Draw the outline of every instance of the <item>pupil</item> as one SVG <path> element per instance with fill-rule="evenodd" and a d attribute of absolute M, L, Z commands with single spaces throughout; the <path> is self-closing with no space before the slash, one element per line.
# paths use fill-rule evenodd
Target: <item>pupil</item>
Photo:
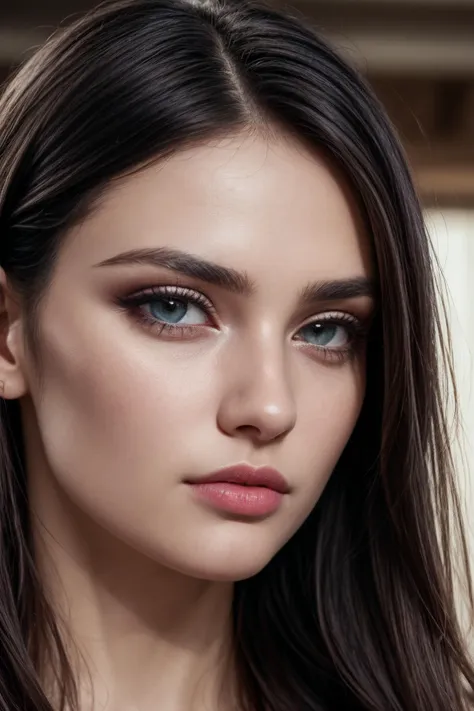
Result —
<path fill-rule="evenodd" d="M 187 305 L 181 301 L 170 298 L 163 298 L 154 302 L 151 307 L 151 310 L 154 316 L 159 320 L 168 320 L 173 323 L 177 323 L 186 315 Z"/>
<path fill-rule="evenodd" d="M 308 334 L 309 340 L 316 344 L 316 345 L 323 346 L 329 345 L 336 335 L 337 331 L 337 325 L 314 323 L 308 329 Z"/>
<path fill-rule="evenodd" d="M 166 310 L 172 313 L 175 310 L 176 306 L 176 302 L 171 299 L 167 299 L 169 300 L 163 302 L 165 306 L 165 310 Z"/>

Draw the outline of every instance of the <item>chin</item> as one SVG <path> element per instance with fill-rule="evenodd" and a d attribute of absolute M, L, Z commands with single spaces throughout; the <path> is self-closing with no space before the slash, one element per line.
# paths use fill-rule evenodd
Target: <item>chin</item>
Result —
<path fill-rule="evenodd" d="M 248 561 L 239 565 L 221 565 L 223 566 L 213 565 L 203 566 L 194 568 L 185 572 L 191 577 L 214 582 L 220 582 L 233 583 L 250 578 L 260 572 L 269 561 L 261 562 Z"/>
<path fill-rule="evenodd" d="M 227 521 L 202 527 L 188 525 L 184 530 L 176 531 L 176 537 L 164 541 L 160 535 L 145 535 L 133 540 L 128 537 L 121 536 L 122 540 L 127 539 L 127 543 L 158 565 L 190 578 L 210 581 L 231 583 L 250 578 L 262 571 L 286 542 L 288 536 L 282 536 L 282 526 L 277 533 L 263 528 L 264 524 L 250 525 L 234 521 Z"/>
<path fill-rule="evenodd" d="M 194 558 L 191 565 L 183 565 L 179 566 L 182 573 L 194 578 L 218 582 L 236 582 L 250 578 L 260 572 L 270 561 L 277 551 L 273 550 L 269 552 L 264 550 L 258 550 L 258 546 L 248 547 L 243 546 L 236 550 L 235 546 L 230 550 L 224 550 L 202 551 L 199 557 Z"/>

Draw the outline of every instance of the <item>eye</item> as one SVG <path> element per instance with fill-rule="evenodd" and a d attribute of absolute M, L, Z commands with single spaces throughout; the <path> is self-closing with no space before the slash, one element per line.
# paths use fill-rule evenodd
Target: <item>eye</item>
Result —
<path fill-rule="evenodd" d="M 153 319 L 172 325 L 205 325 L 208 321 L 207 315 L 203 308 L 195 303 L 189 298 L 177 298 L 165 295 L 160 296 L 156 296 L 143 305 L 144 310 L 148 312 Z"/>
<path fill-rule="evenodd" d="M 296 340 L 301 341 L 328 360 L 336 360 L 343 361 L 348 359 L 354 355 L 358 347 L 367 335 L 368 329 L 359 319 L 347 313 L 334 312 L 321 315 L 318 319 L 311 322 L 301 328 L 296 336 Z"/>
<path fill-rule="evenodd" d="M 181 338 L 197 335 L 203 327 L 208 328 L 213 325 L 212 321 L 215 311 L 211 302 L 202 294 L 189 289 L 177 286 L 162 286 L 148 288 L 134 294 L 118 299 L 118 303 L 146 328 L 159 335 Z"/>
<path fill-rule="evenodd" d="M 343 325 L 332 322 L 317 321 L 310 324 L 302 328 L 301 332 L 305 334 L 308 342 L 320 347 L 343 348 L 347 347 L 351 340 L 351 334 L 347 325 Z"/>

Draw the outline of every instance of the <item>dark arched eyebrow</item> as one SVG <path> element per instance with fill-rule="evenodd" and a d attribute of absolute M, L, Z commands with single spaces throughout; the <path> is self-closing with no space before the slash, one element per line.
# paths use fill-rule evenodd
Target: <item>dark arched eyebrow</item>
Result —
<path fill-rule="evenodd" d="M 95 267 L 102 267 L 140 265 L 164 268 L 224 289 L 235 294 L 248 297 L 255 293 L 256 286 L 247 273 L 209 261 L 195 255 L 179 250 L 163 247 L 159 248 L 147 248 L 130 250 L 116 255 L 99 263 Z M 320 281 L 307 284 L 302 290 L 299 299 L 302 305 L 331 301 L 339 301 L 361 297 L 375 297 L 373 281 L 365 276 L 355 276 L 351 278 Z"/>

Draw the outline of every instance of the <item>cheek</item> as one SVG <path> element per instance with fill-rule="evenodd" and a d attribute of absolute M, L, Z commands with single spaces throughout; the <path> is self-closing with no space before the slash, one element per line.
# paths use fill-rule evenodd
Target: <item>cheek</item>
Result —
<path fill-rule="evenodd" d="M 307 474 L 305 485 L 306 494 L 312 498 L 313 506 L 321 493 L 340 457 L 354 429 L 362 407 L 365 391 L 365 363 L 361 361 L 341 368 L 324 367 L 320 372 L 317 381 L 313 380 L 311 391 L 307 390 L 302 399 L 298 437 L 300 450 L 305 452 L 305 470 Z"/>
<path fill-rule="evenodd" d="M 200 360 L 188 361 L 176 357 L 176 346 L 160 344 L 137 348 L 133 340 L 121 342 L 121 348 L 117 348 L 117 339 L 98 338 L 96 334 L 83 334 L 82 343 L 87 343 L 87 348 L 78 348 L 77 335 L 65 333 L 61 339 L 51 335 L 44 347 L 44 386 L 35 403 L 37 418 L 49 467 L 62 487 L 77 504 L 93 513 L 94 517 L 119 516 L 120 507 L 126 505 L 128 519 L 133 511 L 137 517 L 150 504 L 150 498 L 160 502 L 172 488 L 172 483 L 186 474 L 185 465 L 202 447 L 196 425 L 210 417 L 212 374 Z"/>

